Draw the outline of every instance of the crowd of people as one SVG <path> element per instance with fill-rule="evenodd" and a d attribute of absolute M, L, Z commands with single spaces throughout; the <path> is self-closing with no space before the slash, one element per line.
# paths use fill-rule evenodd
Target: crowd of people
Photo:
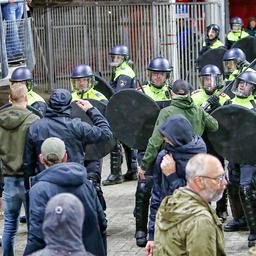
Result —
<path fill-rule="evenodd" d="M 244 164 L 229 162 L 227 175 L 224 169 L 224 159 L 211 145 L 207 137 L 207 132 L 216 132 L 219 126 L 218 122 L 210 113 L 224 105 L 237 105 L 255 111 L 256 73 L 250 66 L 243 51 L 237 48 L 231 48 L 234 42 L 249 35 L 243 29 L 242 21 L 238 16 L 230 20 L 232 31 L 227 34 L 225 45 L 227 49 L 223 58 L 224 73 L 216 66 L 210 63 L 199 71 L 200 88 L 193 91 L 194 86 L 183 80 L 173 81 L 173 68 L 165 57 L 156 57 L 148 62 L 148 82 L 137 85 L 135 73 L 131 65 L 128 46 L 116 45 L 110 50 L 112 73 L 110 84 L 114 94 L 126 89 L 133 89 L 157 102 L 168 101 L 168 106 L 162 106 L 155 124 L 153 132 L 144 151 L 129 147 L 117 138 L 113 138 L 112 130 L 108 122 L 99 110 L 92 105 L 88 99 L 94 99 L 106 105 L 108 101 L 106 96 L 95 89 L 95 76 L 90 66 L 86 64 L 77 65 L 71 71 L 70 80 L 71 90 L 55 89 L 47 102 L 33 90 L 33 73 L 26 67 L 17 68 L 11 76 L 9 102 L 0 108 L 0 149 L 1 171 L 3 178 L 3 193 L 4 227 L 2 241 L 3 256 L 14 256 L 14 241 L 17 231 L 22 203 L 25 208 L 28 231 L 28 236 L 24 255 L 91 255 L 102 256 L 107 255 L 107 240 L 106 236 L 107 222 L 105 212 L 107 206 L 101 188 L 101 184 L 105 186 L 122 183 L 123 181 L 138 180 L 137 185 L 134 216 L 136 220 L 135 235 L 137 246 L 145 247 L 147 256 L 160 255 L 225 255 L 223 230 L 222 225 L 227 219 L 227 195 L 229 195 L 233 219 L 224 225 L 224 230 L 228 232 L 249 230 L 248 247 L 256 246 L 256 214 L 255 193 L 256 164 Z M 115 145 L 110 154 L 110 174 L 107 179 L 101 182 L 102 158 L 95 160 L 85 160 L 88 145 L 115 139 Z M 200 54 L 204 54 L 207 50 L 225 46 L 219 39 L 220 27 L 216 24 L 212 24 L 207 27 L 207 38 Z M 76 118 L 72 118 L 71 111 L 73 103 L 88 116 L 93 125 Z M 127 164 L 127 171 L 123 176 L 121 170 L 123 147 Z M 255 32 L 255 19 L 250 19 L 250 33 Z M 226 94 L 222 91 L 231 81 L 233 86 Z M 209 204 L 217 201 L 215 211 Z"/>

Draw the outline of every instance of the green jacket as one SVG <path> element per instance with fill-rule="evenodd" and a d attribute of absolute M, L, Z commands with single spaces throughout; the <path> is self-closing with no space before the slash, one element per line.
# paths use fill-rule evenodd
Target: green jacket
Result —
<path fill-rule="evenodd" d="M 2 174 L 5 176 L 11 176 L 22 177 L 24 173 L 21 169 L 23 155 L 26 135 L 28 129 L 33 122 L 39 119 L 39 117 L 31 112 L 29 110 L 13 106 L 0 110 L 0 159 L 2 162 Z"/>
<path fill-rule="evenodd" d="M 214 210 L 200 196 L 185 188 L 180 188 L 175 191 L 173 195 L 165 198 L 162 202 L 156 217 L 154 244 L 154 256 L 202 256 L 225 256 L 224 247 L 224 234 L 221 223 Z"/>
<path fill-rule="evenodd" d="M 186 117 L 190 122 L 192 126 L 194 133 L 201 136 L 203 134 L 204 130 L 209 131 L 216 131 L 218 128 L 218 124 L 217 120 L 204 111 L 201 107 L 195 105 L 191 97 L 189 96 L 177 96 L 171 100 L 170 106 L 165 108 L 161 110 L 158 117 L 151 137 L 149 140 L 144 156 L 142 160 L 141 167 L 144 170 L 148 170 L 151 166 L 155 160 L 163 142 L 158 129 L 168 118 L 176 114 L 180 114 Z"/>

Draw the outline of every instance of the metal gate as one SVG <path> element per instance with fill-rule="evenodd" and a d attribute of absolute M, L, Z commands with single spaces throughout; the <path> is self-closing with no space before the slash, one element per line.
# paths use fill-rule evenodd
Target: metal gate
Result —
<path fill-rule="evenodd" d="M 146 67 L 151 59 L 158 56 L 167 57 L 174 67 L 174 78 L 186 79 L 197 88 L 197 73 L 195 61 L 202 46 L 205 36 L 205 27 L 211 23 L 216 23 L 222 26 L 225 20 L 222 16 L 224 7 L 218 2 L 196 3 L 188 3 L 184 4 L 164 2 L 141 3 L 101 2 L 86 3 L 78 5 L 71 5 L 58 7 L 38 8 L 34 9 L 34 38 L 37 62 L 34 74 L 40 89 L 44 91 L 49 91 L 54 88 L 69 88 L 69 76 L 72 68 L 77 64 L 89 64 L 95 72 L 100 72 L 105 79 L 109 80 L 111 70 L 108 64 L 108 54 L 111 47 L 117 44 L 124 44 L 129 47 L 131 59 L 134 63 L 134 69 L 141 82 L 147 79 Z M 222 30 L 221 39 L 225 38 Z"/>

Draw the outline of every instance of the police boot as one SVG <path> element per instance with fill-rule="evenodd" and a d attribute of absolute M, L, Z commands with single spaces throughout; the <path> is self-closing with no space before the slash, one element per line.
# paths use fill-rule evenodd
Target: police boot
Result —
<path fill-rule="evenodd" d="M 148 221 L 149 201 L 151 196 L 152 182 L 152 178 L 148 179 L 138 181 L 136 193 L 136 198 L 134 215 L 136 220 L 136 231 L 135 235 L 136 241 L 137 246 L 141 247 L 145 247 L 147 243 L 147 227 Z"/>
<path fill-rule="evenodd" d="M 248 239 L 248 247 L 251 247 L 256 245 L 256 190 L 255 190 L 250 186 L 241 186 L 240 189 L 240 195 L 244 211 L 246 219 L 249 229 L 250 233 Z"/>
<path fill-rule="evenodd" d="M 128 147 L 124 145 L 124 148 L 127 165 L 128 170 L 127 171 L 123 176 L 124 181 L 128 181 L 137 180 L 137 151 Z"/>
<path fill-rule="evenodd" d="M 218 217 L 223 221 L 221 222 L 225 222 L 227 218 L 228 214 L 227 209 L 227 189 L 225 189 L 222 197 L 216 204 L 216 213 Z"/>
<path fill-rule="evenodd" d="M 224 227 L 224 231 L 228 232 L 239 231 L 247 231 L 248 229 L 247 225 L 242 206 L 241 201 L 239 195 L 239 190 L 238 186 L 236 186 L 229 184 L 228 187 L 228 195 L 230 203 L 231 210 L 233 218 L 233 220 L 229 221 Z"/>
<path fill-rule="evenodd" d="M 107 179 L 102 182 L 102 185 L 105 186 L 110 185 L 119 184 L 123 182 L 122 171 L 121 173 L 122 156 L 121 145 L 122 144 L 118 143 L 110 154 L 110 164 L 111 172 Z"/>

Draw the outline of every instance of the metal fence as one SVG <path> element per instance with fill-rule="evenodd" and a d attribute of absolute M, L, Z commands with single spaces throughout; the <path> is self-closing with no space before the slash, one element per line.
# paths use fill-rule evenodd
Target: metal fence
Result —
<path fill-rule="evenodd" d="M 218 1 L 205 3 L 188 3 L 184 4 L 163 2 L 141 3 L 103 2 L 85 3 L 81 5 L 71 5 L 59 7 L 42 8 L 36 8 L 33 15 L 34 19 L 33 27 L 36 56 L 35 79 L 41 90 L 48 91 L 57 87 L 69 88 L 69 77 L 72 67 L 80 63 L 88 64 L 96 71 L 101 73 L 104 78 L 109 80 L 111 71 L 108 61 L 108 54 L 111 47 L 117 44 L 124 44 L 129 47 L 131 59 L 134 63 L 134 69 L 141 82 L 147 79 L 146 67 L 151 59 L 158 56 L 167 57 L 174 67 L 174 77 L 188 80 L 197 88 L 197 74 L 195 62 L 204 40 L 206 26 L 211 23 L 224 24 L 223 7 Z M 222 31 L 221 39 L 225 38 Z"/>

